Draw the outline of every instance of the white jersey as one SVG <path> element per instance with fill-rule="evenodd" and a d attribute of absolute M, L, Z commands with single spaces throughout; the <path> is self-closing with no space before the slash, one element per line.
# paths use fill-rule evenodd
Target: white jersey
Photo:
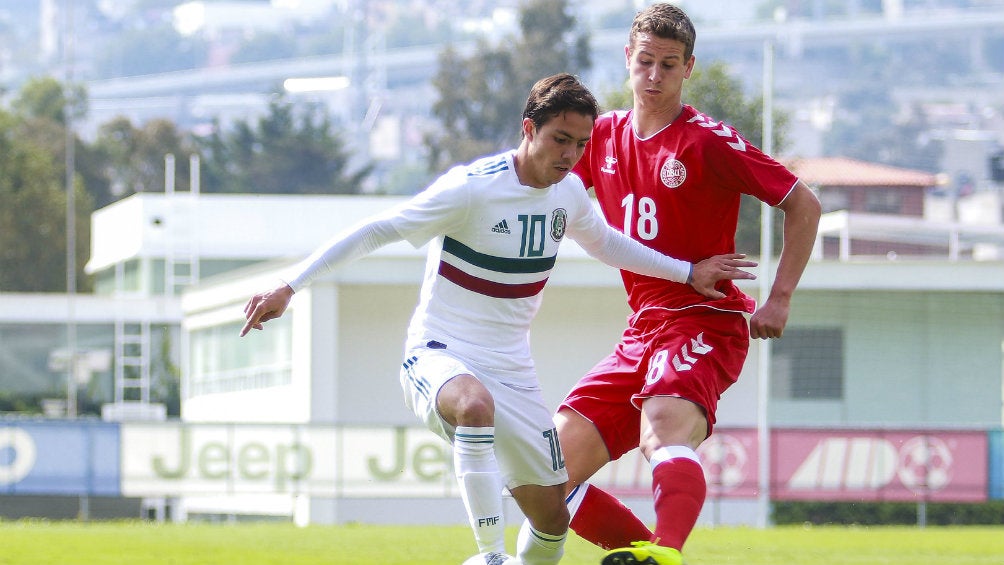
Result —
<path fill-rule="evenodd" d="M 410 323 L 406 349 L 429 347 L 441 349 L 465 362 L 492 370 L 493 374 L 511 375 L 507 382 L 522 386 L 538 386 L 529 346 L 529 327 L 541 304 L 542 291 L 554 266 L 560 244 L 566 235 L 577 241 L 588 253 L 612 265 L 685 282 L 691 264 L 664 257 L 610 228 L 594 208 L 580 178 L 571 174 L 548 188 L 534 188 L 520 184 L 514 166 L 514 150 L 453 168 L 409 201 L 339 238 L 304 262 L 290 284 L 296 290 L 322 271 L 397 239 L 405 239 L 417 248 L 429 242 L 426 270 L 419 303 Z"/>

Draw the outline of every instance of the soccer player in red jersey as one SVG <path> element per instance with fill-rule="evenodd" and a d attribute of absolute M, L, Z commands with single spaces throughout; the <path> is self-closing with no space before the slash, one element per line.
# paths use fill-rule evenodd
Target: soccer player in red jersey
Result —
<path fill-rule="evenodd" d="M 719 396 L 738 379 L 752 338 L 780 338 L 788 319 L 791 297 L 810 257 L 820 215 L 820 203 L 807 185 L 729 126 L 682 103 L 682 86 L 694 69 L 695 30 L 687 14 L 669 3 L 656 3 L 635 17 L 624 54 L 634 100 L 632 110 L 608 112 L 597 119 L 585 154 L 574 169 L 588 187 L 593 186 L 607 222 L 638 241 L 665 254 L 693 262 L 719 254 L 734 253 L 741 194 L 748 194 L 784 211 L 782 250 L 770 294 L 759 307 L 728 279 L 715 285 L 724 297 L 711 300 L 684 284 L 624 271 L 620 272 L 633 314 L 617 348 L 576 384 L 559 408 L 555 419 L 569 475 L 571 526 L 581 537 L 610 550 L 604 557 L 604 565 L 682 563 L 680 552 L 698 518 L 707 492 L 704 472 L 695 450 L 712 433 Z M 586 482 L 600 468 L 638 446 L 651 465 L 656 523 L 653 533 L 618 500 Z"/>

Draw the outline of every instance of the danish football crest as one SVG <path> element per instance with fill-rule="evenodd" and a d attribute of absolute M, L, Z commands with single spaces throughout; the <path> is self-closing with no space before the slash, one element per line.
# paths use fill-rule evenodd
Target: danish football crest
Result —
<path fill-rule="evenodd" d="M 660 171 L 660 178 L 663 184 L 669 188 L 674 189 L 682 185 L 686 178 L 687 172 L 683 163 L 676 159 L 670 158 L 665 161 Z"/>
<path fill-rule="evenodd" d="M 565 233 L 567 221 L 567 214 L 566 210 L 560 208 L 553 211 L 552 217 L 550 233 L 552 239 L 556 242 L 560 242 Z"/>

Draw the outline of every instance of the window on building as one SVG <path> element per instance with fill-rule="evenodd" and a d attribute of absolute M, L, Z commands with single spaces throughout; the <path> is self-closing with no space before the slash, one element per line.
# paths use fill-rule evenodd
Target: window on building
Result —
<path fill-rule="evenodd" d="M 269 322 L 269 330 L 256 339 L 239 339 L 235 338 L 244 321 L 237 321 L 190 331 L 189 336 L 189 371 L 186 398 L 208 394 L 244 391 L 289 385 L 292 378 L 292 331 L 291 316 L 287 315 Z"/>
<path fill-rule="evenodd" d="M 141 262 L 137 259 L 131 259 L 124 262 L 122 266 L 121 283 L 121 288 L 117 289 L 123 292 L 139 292 L 143 290 L 143 274 L 141 268 Z"/>
<path fill-rule="evenodd" d="M 69 353 L 67 347 L 67 328 L 65 324 L 23 322 L 25 323 L 0 323 L 0 411 L 32 411 L 38 408 L 37 404 L 43 397 L 65 401 Z M 110 324 L 77 324 L 76 328 L 75 361 L 73 373 L 78 382 L 78 413 L 83 414 L 94 414 L 101 404 L 115 400 L 112 388 L 114 336 L 114 326 Z M 0 468 L 3 464 L 3 450 L 0 448 Z M 60 409 L 65 410 L 66 405 L 64 401 Z"/>
<path fill-rule="evenodd" d="M 771 389 L 773 398 L 789 400 L 839 400 L 843 398 L 844 369 L 844 349 L 843 330 L 839 328 L 808 328 L 790 327 L 785 330 L 783 337 L 773 342 L 772 349 L 772 372 Z"/>
<path fill-rule="evenodd" d="M 840 210 L 850 210 L 850 199 L 846 190 L 839 188 L 825 188 L 819 191 L 819 196 L 822 212 L 827 213 Z"/>
<path fill-rule="evenodd" d="M 901 195 L 898 191 L 890 190 L 873 190 L 865 193 L 865 206 L 866 212 L 875 213 L 896 214 L 902 212 L 902 199 Z"/>

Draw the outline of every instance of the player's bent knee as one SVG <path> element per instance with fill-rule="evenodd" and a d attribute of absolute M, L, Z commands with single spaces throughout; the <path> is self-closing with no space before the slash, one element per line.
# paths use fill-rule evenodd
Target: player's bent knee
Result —
<path fill-rule="evenodd" d="M 489 426 L 494 425 L 494 405 L 490 398 L 470 397 L 457 399 L 453 407 L 453 412 L 459 426 Z"/>
<path fill-rule="evenodd" d="M 467 375 L 460 375 L 446 383 L 440 390 L 437 396 L 437 409 L 450 425 L 480 427 L 494 425 L 494 400 L 486 388 L 474 377 Z"/>

